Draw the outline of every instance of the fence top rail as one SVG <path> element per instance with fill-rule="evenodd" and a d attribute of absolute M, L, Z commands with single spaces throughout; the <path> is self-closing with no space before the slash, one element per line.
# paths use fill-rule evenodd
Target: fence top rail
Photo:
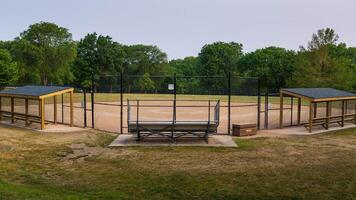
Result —
<path fill-rule="evenodd" d="M 203 76 L 195 75 L 197 76 L 192 76 L 172 75 L 152 75 L 149 77 L 154 78 L 170 78 L 174 77 L 179 78 L 226 78 L 229 76 L 224 76 L 218 75 L 220 76 L 213 75 L 209 76 Z M 260 79 L 258 77 L 254 77 L 236 76 L 232 75 L 231 78 L 248 79 L 252 79 L 256 80 Z M 142 75 L 123 75 L 124 77 L 133 78 L 139 78 L 144 76 Z M 120 76 L 118 75 L 104 75 L 108 77 L 115 76 Z"/>
<path fill-rule="evenodd" d="M 141 120 L 140 118 L 138 122 L 151 123 L 158 123 L 173 122 L 177 122 L 181 123 L 188 122 L 186 123 L 200 122 L 204 123 L 205 122 L 210 122 L 208 121 L 212 122 L 217 121 L 212 119 L 208 120 L 169 120 L 171 121 L 167 120 Z M 128 122 L 137 122 L 137 120 L 135 119 L 133 120 L 128 120 Z"/>
<path fill-rule="evenodd" d="M 150 102 L 155 101 L 168 101 L 168 102 L 172 101 L 172 102 L 174 101 L 179 102 L 177 101 L 183 102 L 181 101 L 186 102 L 190 102 L 188 101 L 195 102 L 217 102 L 221 100 L 219 99 L 126 99 L 129 101 L 152 101 Z"/>

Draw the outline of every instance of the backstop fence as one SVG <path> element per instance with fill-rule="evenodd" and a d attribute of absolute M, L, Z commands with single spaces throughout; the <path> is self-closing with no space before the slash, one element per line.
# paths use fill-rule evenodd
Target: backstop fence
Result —
<path fill-rule="evenodd" d="M 90 126 L 100 130 L 110 131 L 114 132 L 127 133 L 127 100 L 138 100 L 140 109 L 141 116 L 154 120 L 165 120 L 170 119 L 173 114 L 177 120 L 193 120 L 205 119 L 213 109 L 209 109 L 209 101 L 211 107 L 215 103 L 220 100 L 220 125 L 218 129 L 218 133 L 225 134 L 231 133 L 232 124 L 251 123 L 256 124 L 259 129 L 263 120 L 261 122 L 261 98 L 260 83 L 259 79 L 254 77 L 224 76 L 183 76 L 175 75 L 169 76 L 125 75 L 109 75 L 101 77 L 99 81 L 93 83 L 91 95 L 94 100 L 87 108 L 91 108 L 93 120 Z M 131 105 L 131 109 L 137 109 L 137 106 Z M 179 108 L 177 113 L 173 113 L 175 109 L 172 108 Z"/>
<path fill-rule="evenodd" d="M 90 127 L 99 130 L 120 133 L 127 133 L 128 108 L 127 101 L 138 102 L 139 105 L 131 105 L 132 113 L 136 113 L 135 109 L 140 108 L 140 116 L 154 120 L 163 120 L 172 119 L 172 115 L 177 120 L 205 120 L 209 116 L 213 116 L 213 106 L 220 100 L 220 122 L 217 133 L 230 135 L 233 124 L 256 124 L 258 129 L 277 128 L 279 123 L 279 89 L 273 89 L 262 86 L 267 85 L 265 81 L 255 77 L 240 77 L 229 74 L 225 76 L 186 76 L 174 75 L 170 76 L 140 75 L 131 75 L 119 74 L 101 76 L 98 80 L 92 81 L 91 88 L 83 89 L 75 87 L 74 100 L 74 125 L 81 127 Z M 285 124 L 296 125 L 296 100 L 290 97 L 285 97 L 284 116 Z M 57 100 L 59 121 L 65 124 L 69 122 L 69 99 L 64 95 Z M 53 101 L 46 101 L 46 120 L 50 121 L 53 117 L 50 111 L 53 107 Z M 24 107 L 22 101 L 17 99 L 15 109 L 22 113 Z M 31 112 L 38 113 L 38 102 L 32 102 L 31 107 Z M 0 104 L 6 110 L 8 99 L 2 97 Z M 322 108 L 317 112 L 323 112 Z"/>

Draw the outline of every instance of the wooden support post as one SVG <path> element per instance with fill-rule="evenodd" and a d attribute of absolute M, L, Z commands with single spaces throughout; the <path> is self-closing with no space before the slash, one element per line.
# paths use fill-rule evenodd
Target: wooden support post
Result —
<path fill-rule="evenodd" d="M 15 98 L 11 97 L 11 123 L 14 123 L 15 122 L 14 113 L 14 99 Z"/>
<path fill-rule="evenodd" d="M 317 103 L 314 103 L 314 115 L 313 113 L 314 118 L 317 118 Z"/>
<path fill-rule="evenodd" d="M 330 103 L 332 103 L 328 101 L 327 103 L 326 101 L 326 124 L 325 128 L 328 129 L 329 129 L 330 113 L 331 115 L 330 111 L 331 111 L 330 107 Z"/>
<path fill-rule="evenodd" d="M 356 99 L 354 102 L 354 106 L 355 110 L 354 108 L 354 115 L 355 113 L 354 118 L 354 124 L 356 124 Z"/>
<path fill-rule="evenodd" d="M 314 113 L 313 106 L 313 102 L 310 102 L 309 107 L 309 128 L 308 126 L 309 130 L 309 134 L 310 133 L 312 132 L 313 122 L 313 118 L 314 114 L 312 113 Z"/>
<path fill-rule="evenodd" d="M 29 119 L 28 121 L 29 115 L 29 102 L 28 104 L 29 99 L 26 98 L 25 101 L 25 109 L 26 119 L 25 123 L 27 127 L 29 124 Z"/>
<path fill-rule="evenodd" d="M 41 100 L 38 100 L 38 116 L 41 116 L 42 109 L 41 108 Z"/>
<path fill-rule="evenodd" d="M 54 111 L 54 124 L 57 124 L 57 100 L 56 96 L 53 97 Z"/>
<path fill-rule="evenodd" d="M 62 124 L 64 124 L 64 96 L 65 95 L 61 94 L 61 110 Z"/>
<path fill-rule="evenodd" d="M 139 127 L 139 100 L 137 100 L 136 113 L 136 126 L 137 136 L 137 140 L 140 141 L 141 137 Z"/>
<path fill-rule="evenodd" d="M 342 112 L 341 115 L 341 126 L 344 127 L 345 112 L 345 102 L 343 99 L 341 106 L 342 106 L 341 111 Z"/>
<path fill-rule="evenodd" d="M 73 126 L 74 122 L 73 116 L 74 118 L 73 114 L 73 110 L 74 112 L 73 107 L 73 91 L 71 91 L 70 94 L 70 126 Z"/>
<path fill-rule="evenodd" d="M 348 100 L 345 100 L 345 114 L 349 113 L 348 112 Z"/>
<path fill-rule="evenodd" d="M 45 127 L 45 99 L 40 99 L 40 106 L 39 104 L 40 109 L 41 123 L 41 129 L 42 131 Z"/>
<path fill-rule="evenodd" d="M 291 105 L 291 106 L 290 110 L 291 108 L 290 113 L 291 113 L 290 120 L 290 126 L 293 126 L 293 108 L 294 106 L 293 97 L 291 97 L 291 103 L 290 101 Z"/>
<path fill-rule="evenodd" d="M 301 123 L 301 98 L 298 98 L 298 102 L 297 115 L 297 121 L 298 127 Z"/>
<path fill-rule="evenodd" d="M 283 94 L 280 90 L 280 121 L 279 128 L 282 129 L 283 127 Z"/>
<path fill-rule="evenodd" d="M 2 119 L 2 99 L 0 95 L 0 122 Z"/>

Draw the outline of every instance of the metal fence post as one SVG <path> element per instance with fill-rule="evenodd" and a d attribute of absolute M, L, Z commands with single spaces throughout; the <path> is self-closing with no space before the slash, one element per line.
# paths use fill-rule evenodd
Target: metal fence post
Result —
<path fill-rule="evenodd" d="M 173 79 L 174 89 L 174 98 L 176 101 L 177 89 L 177 85 L 176 87 L 177 79 L 176 73 L 174 73 L 174 78 L 173 76 L 174 81 Z"/>
<path fill-rule="evenodd" d="M 177 81 L 176 73 L 174 73 L 174 77 L 172 78 L 174 78 L 173 83 L 174 81 L 173 85 L 174 83 L 174 105 L 173 105 L 174 107 L 173 110 L 174 108 L 173 112 L 174 116 L 173 117 L 173 121 L 176 121 L 176 102 L 177 88 L 176 83 L 177 83 L 176 79 Z"/>
<path fill-rule="evenodd" d="M 123 134 L 123 72 L 121 69 L 120 78 L 120 133 Z"/>
<path fill-rule="evenodd" d="M 228 77 L 228 133 L 230 136 L 231 132 L 231 72 L 229 72 Z"/>
<path fill-rule="evenodd" d="M 92 117 L 92 128 L 94 128 L 95 122 L 93 121 L 95 121 L 94 117 L 95 119 L 94 114 L 94 74 L 92 73 L 91 88 L 91 109 L 92 113 L 91 111 Z"/>
<path fill-rule="evenodd" d="M 83 95 L 84 105 L 83 104 L 84 107 L 84 126 L 86 129 L 87 125 L 87 106 L 86 93 L 85 89 L 83 89 L 83 93 L 84 97 Z"/>
<path fill-rule="evenodd" d="M 268 114 L 269 110 L 268 106 L 269 102 L 269 97 L 268 88 L 266 88 L 265 99 L 265 115 L 264 119 L 265 117 L 264 128 L 267 129 L 268 129 L 268 122 L 269 124 L 268 119 Z"/>
<path fill-rule="evenodd" d="M 260 91 L 261 93 L 260 89 L 261 91 L 260 84 L 261 84 L 260 81 L 260 77 L 258 77 L 258 81 L 257 96 L 258 94 L 257 99 L 257 129 L 260 130 L 260 120 L 261 114 L 260 116 L 261 112 L 261 96 Z"/>

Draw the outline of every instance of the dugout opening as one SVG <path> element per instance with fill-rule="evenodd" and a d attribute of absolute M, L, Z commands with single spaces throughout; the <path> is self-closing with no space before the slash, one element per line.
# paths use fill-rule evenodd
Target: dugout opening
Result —
<path fill-rule="evenodd" d="M 0 120 L 7 118 L 11 120 L 11 123 L 14 123 L 18 120 L 25 121 L 25 125 L 28 126 L 32 123 L 39 123 L 42 130 L 45 129 L 45 123 L 52 123 L 57 124 L 58 122 L 57 118 L 58 114 L 57 105 L 57 96 L 62 95 L 69 93 L 70 121 L 69 125 L 73 127 L 73 96 L 74 88 L 69 87 L 47 86 L 25 86 L 19 87 L 6 89 L 0 92 Z M 45 120 L 46 105 L 45 101 L 52 98 L 53 104 L 53 121 Z M 30 109 L 30 105 L 35 105 L 37 101 L 38 111 L 33 111 L 33 109 Z M 23 107 L 24 109 L 20 109 L 19 107 Z M 20 112 L 22 110 L 25 112 Z"/>
<path fill-rule="evenodd" d="M 311 134 L 313 127 L 319 125 L 328 130 L 330 124 L 337 124 L 343 127 L 346 122 L 351 122 L 356 124 L 356 94 L 349 92 L 335 89 L 331 88 L 288 88 L 280 90 L 280 117 L 279 128 L 283 129 L 283 112 L 284 102 L 283 104 L 284 97 L 295 97 L 298 99 L 297 120 L 297 125 L 304 125 Z M 308 122 L 304 124 L 301 124 L 302 99 L 307 101 L 309 105 L 308 106 L 309 113 L 308 114 Z M 322 105 L 323 103 L 326 111 L 324 116 L 317 116 L 318 105 Z M 340 102 L 338 106 L 341 112 L 335 115 L 332 114 L 333 104 L 335 102 Z M 353 107 L 352 109 L 347 104 L 352 101 L 353 103 Z M 352 110 L 353 112 L 348 112 Z"/>

